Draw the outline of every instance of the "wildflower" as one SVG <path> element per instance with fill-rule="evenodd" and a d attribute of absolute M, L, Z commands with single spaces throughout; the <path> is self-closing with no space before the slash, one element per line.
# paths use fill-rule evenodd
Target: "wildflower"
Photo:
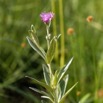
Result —
<path fill-rule="evenodd" d="M 27 43 L 22 42 L 24 43 L 21 43 L 21 47 L 24 48 L 25 48 L 26 44 Z"/>
<path fill-rule="evenodd" d="M 98 90 L 98 96 L 99 98 L 103 98 L 103 89 L 99 89 L 101 90 Z"/>
<path fill-rule="evenodd" d="M 86 22 L 92 22 L 93 20 L 93 16 L 88 16 L 86 20 L 88 21 Z"/>
<path fill-rule="evenodd" d="M 72 28 L 68 28 L 67 30 L 67 34 L 70 35 L 74 33 L 74 29 Z"/>
<path fill-rule="evenodd" d="M 41 20 L 45 23 L 47 24 L 48 23 L 53 19 L 54 15 L 54 13 L 50 12 L 46 12 L 48 13 L 44 12 L 40 14 Z"/>

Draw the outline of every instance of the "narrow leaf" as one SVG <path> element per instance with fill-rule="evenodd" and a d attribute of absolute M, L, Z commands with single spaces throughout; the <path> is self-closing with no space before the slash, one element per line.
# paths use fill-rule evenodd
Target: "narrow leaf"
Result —
<path fill-rule="evenodd" d="M 30 45 L 41 57 L 45 60 L 45 51 L 34 42 L 31 38 L 27 37 L 27 39 Z"/>
<path fill-rule="evenodd" d="M 67 64 L 67 65 L 63 67 L 60 71 L 58 75 L 58 84 L 60 81 L 64 76 L 70 65 L 73 59 L 72 57 L 71 59 Z"/>
<path fill-rule="evenodd" d="M 64 94 L 65 93 L 68 81 L 69 75 L 67 75 L 62 79 L 64 80 L 61 80 L 60 84 L 61 96 L 61 98 Z"/>
<path fill-rule="evenodd" d="M 57 37 L 57 39 L 59 39 L 61 35 L 60 33 Z"/>
<path fill-rule="evenodd" d="M 78 82 L 74 84 L 63 96 L 59 103 L 62 103 L 63 101 L 66 97 L 72 90 L 77 84 Z"/>
<path fill-rule="evenodd" d="M 43 72 L 45 81 L 47 85 L 50 85 L 50 76 L 49 69 L 47 65 L 43 64 L 42 66 L 43 68 Z"/>
<path fill-rule="evenodd" d="M 86 103 L 87 99 L 90 97 L 90 93 L 87 94 L 81 98 L 82 99 L 78 102 L 81 103 Z"/>
<path fill-rule="evenodd" d="M 37 80 L 31 77 L 27 76 L 25 77 L 32 79 L 33 81 L 34 82 L 40 85 L 48 90 L 48 91 L 52 91 L 52 90 L 49 86 L 44 83 Z"/>
<path fill-rule="evenodd" d="M 41 97 L 49 100 L 53 103 L 55 102 L 49 97 L 47 96 L 41 96 Z"/>
<path fill-rule="evenodd" d="M 36 31 L 33 25 L 31 25 L 31 30 L 29 30 L 29 35 L 30 33 L 31 37 L 36 44 L 39 45 L 39 39 L 38 39 Z"/>
<path fill-rule="evenodd" d="M 45 92 L 32 87 L 29 87 L 30 89 L 38 93 L 43 94 L 48 96 L 49 95 Z"/>

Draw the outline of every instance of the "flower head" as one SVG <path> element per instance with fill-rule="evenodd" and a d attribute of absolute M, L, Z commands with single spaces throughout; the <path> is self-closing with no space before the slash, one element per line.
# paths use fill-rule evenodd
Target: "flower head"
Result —
<path fill-rule="evenodd" d="M 67 34 L 70 35 L 72 35 L 74 33 L 74 29 L 72 28 L 68 28 L 67 30 Z"/>
<path fill-rule="evenodd" d="M 92 22 L 93 20 L 93 16 L 88 16 L 86 20 L 88 21 L 86 22 Z"/>
<path fill-rule="evenodd" d="M 103 98 L 103 89 L 99 89 L 101 90 L 98 90 L 97 94 L 99 98 Z"/>
<path fill-rule="evenodd" d="M 54 15 L 54 13 L 50 12 L 46 12 L 48 13 L 44 12 L 40 14 L 41 20 L 45 23 L 47 24 L 48 23 L 53 19 Z"/>

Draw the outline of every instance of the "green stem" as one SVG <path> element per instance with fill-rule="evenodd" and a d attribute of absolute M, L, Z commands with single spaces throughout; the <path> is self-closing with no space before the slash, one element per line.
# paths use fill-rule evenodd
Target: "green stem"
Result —
<path fill-rule="evenodd" d="M 96 69 L 96 62 L 95 53 L 96 55 L 95 50 L 93 45 L 92 49 L 93 53 L 92 52 L 93 56 L 93 63 L 94 71 L 95 83 L 95 90 L 94 97 L 95 103 L 99 102 L 98 101 L 98 99 L 97 92 L 99 87 L 98 74 L 97 75 L 98 71 Z"/>
<path fill-rule="evenodd" d="M 63 1 L 61 0 L 59 0 L 59 13 L 60 21 L 60 25 L 61 39 L 61 45 L 60 46 L 61 48 L 60 53 L 61 51 L 60 63 L 60 67 L 63 67 L 65 62 L 65 49 L 64 40 L 65 42 L 64 37 L 64 23 L 63 19 L 64 21 L 63 16 Z M 65 103 L 65 99 L 64 101 L 61 103 Z"/>
<path fill-rule="evenodd" d="M 55 17 L 53 21 L 53 32 L 54 36 L 57 35 L 56 22 L 56 14 L 55 16 Z M 59 59 L 58 54 L 59 54 L 58 45 L 58 41 L 57 44 L 55 54 L 55 59 L 58 64 Z M 51 0 L 51 8 L 54 14 L 55 13 L 57 12 L 56 11 L 55 6 L 56 8 L 55 4 L 55 0 Z"/>
<path fill-rule="evenodd" d="M 57 99 L 56 90 L 54 88 L 54 103 L 58 103 Z"/>
<path fill-rule="evenodd" d="M 50 42 L 50 38 L 49 27 L 51 27 L 47 25 L 46 27 L 47 33 L 46 37 L 47 41 L 47 46 L 49 50 Z"/>
<path fill-rule="evenodd" d="M 63 1 L 61 0 L 59 0 L 59 10 L 60 24 L 60 31 L 62 35 L 61 36 L 61 53 L 60 62 L 60 66 L 61 68 L 64 64 L 65 60 L 65 54 L 64 49 L 65 51 L 64 38 L 64 27 L 63 14 Z"/>
<path fill-rule="evenodd" d="M 56 25 L 56 16 L 53 21 L 53 32 L 55 36 L 57 34 Z M 51 4 L 52 12 L 55 13 L 56 13 L 55 6 L 55 0 L 51 0 Z"/>

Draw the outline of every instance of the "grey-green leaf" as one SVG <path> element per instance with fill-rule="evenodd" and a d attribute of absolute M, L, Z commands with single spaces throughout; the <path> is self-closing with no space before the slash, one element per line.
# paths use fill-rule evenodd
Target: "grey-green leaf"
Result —
<path fill-rule="evenodd" d="M 49 95 L 45 92 L 32 87 L 29 87 L 30 89 L 36 92 L 41 94 L 46 95 L 48 96 Z"/>
<path fill-rule="evenodd" d="M 47 63 L 50 63 L 52 60 L 55 52 L 57 40 L 55 37 L 51 40 L 49 49 L 48 49 L 46 57 L 47 57 Z"/>
<path fill-rule="evenodd" d="M 72 57 L 71 59 L 67 64 L 67 65 L 63 67 L 60 71 L 58 75 L 58 84 L 62 78 L 63 78 L 69 67 L 73 59 Z"/>
<path fill-rule="evenodd" d="M 43 68 L 43 72 L 45 81 L 47 85 L 50 85 L 50 76 L 49 69 L 47 65 L 43 64 L 42 66 Z"/>
<path fill-rule="evenodd" d="M 39 45 L 39 39 L 38 39 L 36 31 L 33 25 L 31 25 L 31 30 L 29 30 L 29 35 L 30 33 L 31 37 L 36 44 Z"/>
<path fill-rule="evenodd" d="M 60 81 L 60 86 L 61 94 L 61 98 L 63 96 L 66 90 L 67 85 L 69 77 L 69 75 L 67 75 L 63 78 L 64 79 Z"/>
<path fill-rule="evenodd" d="M 64 94 L 59 103 L 62 103 L 63 101 L 66 97 L 72 90 L 77 84 L 79 82 L 76 83 Z"/>
<path fill-rule="evenodd" d="M 32 79 L 34 83 L 38 84 L 43 87 L 46 88 L 50 93 L 52 91 L 51 87 L 42 82 L 39 81 L 34 78 L 27 76 L 25 77 Z"/>
<path fill-rule="evenodd" d="M 41 57 L 45 60 L 45 51 L 34 42 L 31 38 L 27 37 L 27 39 L 30 45 Z"/>
<path fill-rule="evenodd" d="M 54 101 L 52 100 L 53 99 L 48 96 L 41 96 L 42 98 L 50 100 L 52 103 L 54 103 Z"/>

